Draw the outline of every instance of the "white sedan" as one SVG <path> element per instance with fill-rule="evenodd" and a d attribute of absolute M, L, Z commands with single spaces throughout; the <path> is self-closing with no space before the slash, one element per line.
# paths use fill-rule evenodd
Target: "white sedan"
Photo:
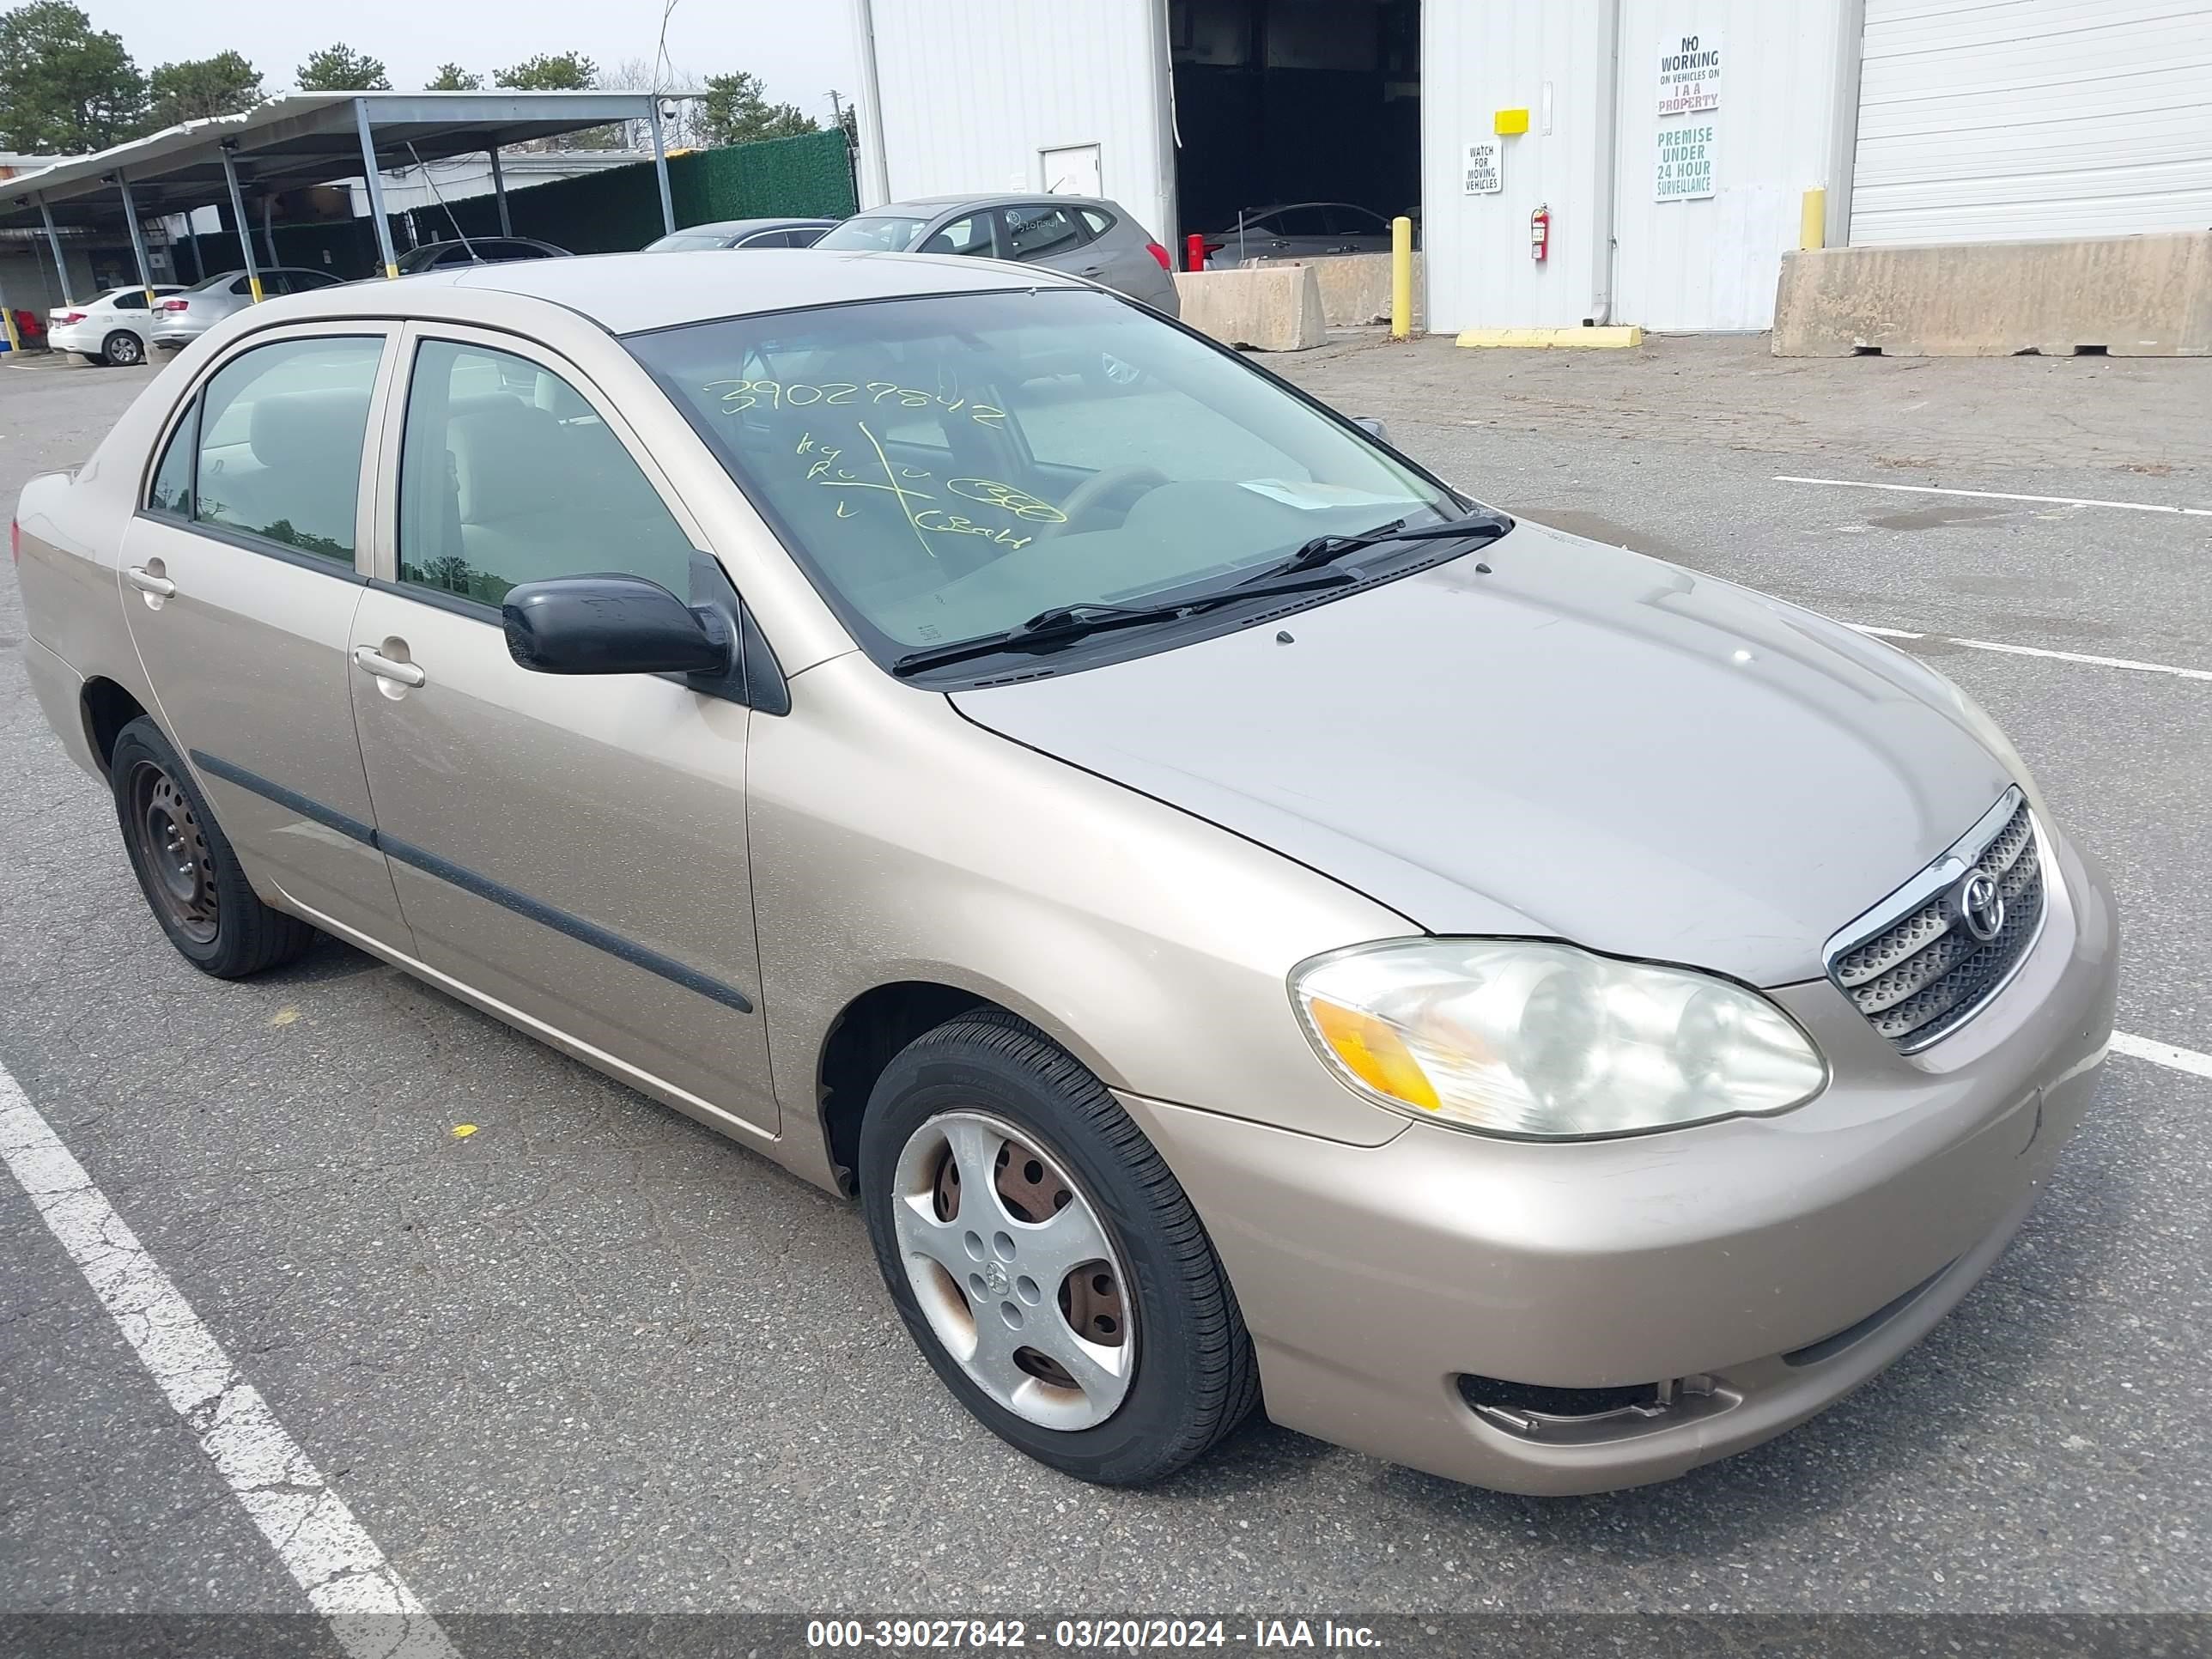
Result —
<path fill-rule="evenodd" d="M 136 365 L 146 362 L 153 329 L 153 316 L 148 307 L 147 289 L 136 285 L 108 290 L 89 302 L 55 308 L 49 313 L 49 344 L 53 350 L 76 352 L 94 365 Z M 155 285 L 149 291 L 157 297 L 180 292 L 179 284 Z"/>

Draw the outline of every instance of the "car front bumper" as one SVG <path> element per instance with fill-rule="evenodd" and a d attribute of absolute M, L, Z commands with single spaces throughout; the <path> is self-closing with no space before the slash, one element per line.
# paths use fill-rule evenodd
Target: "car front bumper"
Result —
<path fill-rule="evenodd" d="M 1576 1143 L 1513 1143 L 1417 1122 L 1380 1147 L 1349 1146 L 1190 1108 L 1123 1097 L 1183 1185 L 1221 1255 L 1257 1348 L 1268 1415 L 1286 1426 L 1425 1471 L 1496 1489 L 1548 1495 L 1601 1491 L 1665 1480 L 1784 1432 L 1877 1373 L 1953 1309 L 2002 1254 L 2089 1103 L 2112 1029 L 2118 945 L 2113 908 L 2102 870 L 2055 836 L 2048 852 L 2059 875 L 2043 934 L 2010 985 L 1953 1036 L 1911 1059 L 1899 1055 L 1825 980 L 1770 992 L 1814 1033 L 1834 1072 L 1828 1091 L 1795 1111 L 1640 1137 Z M 1675 1384 L 1674 1401 L 1646 1410 L 1504 1422 L 1469 1404 L 1462 1377 L 1575 1391 Z"/>

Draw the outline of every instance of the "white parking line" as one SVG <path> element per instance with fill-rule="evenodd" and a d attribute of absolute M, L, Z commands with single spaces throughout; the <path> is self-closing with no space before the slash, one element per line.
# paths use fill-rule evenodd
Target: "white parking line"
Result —
<path fill-rule="evenodd" d="M 2192 1074 L 2212 1080 L 2212 1056 L 2117 1030 L 2111 1038 L 2112 1051 Z"/>
<path fill-rule="evenodd" d="M 1931 640 L 1966 648 L 2178 677 L 2189 679 L 2212 681 L 2212 671 L 2058 650 L 1988 641 L 1852 623 L 1845 624 L 1863 634 L 1890 640 Z"/>
<path fill-rule="evenodd" d="M 353 1659 L 459 1659 L 444 1633 L 250 1383 L 240 1376 L 215 1337 L 143 1248 L 4 1067 L 0 1067 L 0 1156 L 270 1546 Z"/>
<path fill-rule="evenodd" d="M 1928 486 L 1917 486 L 1891 483 L 1774 474 L 1774 481 L 1802 484 L 1862 489 L 1897 493 L 1923 494 L 2147 512 L 2174 515 L 2212 517 L 2212 507 L 2177 506 L 2088 498 L 2078 498 Z"/>

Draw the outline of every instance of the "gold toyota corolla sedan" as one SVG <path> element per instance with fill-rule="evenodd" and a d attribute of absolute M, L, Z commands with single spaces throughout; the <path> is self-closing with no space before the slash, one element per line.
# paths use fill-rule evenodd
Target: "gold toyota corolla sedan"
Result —
<path fill-rule="evenodd" d="M 1299 392 L 1129 300 L 1051 272 L 963 258 L 794 251 L 738 263 L 708 252 L 503 264 L 290 297 L 226 319 L 160 374 L 82 468 L 29 484 L 15 528 L 31 681 L 69 752 L 112 787 L 124 842 L 155 920 L 189 961 L 220 977 L 270 969 L 324 932 L 388 960 L 860 1203 L 891 1298 L 941 1380 L 987 1427 L 1055 1468 L 1104 1483 L 1155 1480 L 1207 1450 L 1249 1412 L 1419 1469 L 1521 1492 L 1571 1493 L 1662 1480 L 1778 1434 L 1870 1377 L 1943 1316 L 2000 1255 L 2090 1100 L 2114 1005 L 2115 913 L 2100 868 L 2058 830 L 2012 745 L 1967 697 L 1916 660 L 1787 603 L 1491 511 Z"/>

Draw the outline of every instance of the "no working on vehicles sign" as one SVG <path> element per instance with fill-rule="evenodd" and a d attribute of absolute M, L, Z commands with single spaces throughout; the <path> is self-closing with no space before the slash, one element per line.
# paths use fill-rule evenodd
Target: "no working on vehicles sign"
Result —
<path fill-rule="evenodd" d="M 1659 54 L 1657 113 L 1662 117 L 1717 108 L 1720 100 L 1722 56 L 1721 37 L 1717 32 L 1670 37 L 1662 42 Z"/>
<path fill-rule="evenodd" d="M 1700 122 L 1660 128 L 1657 136 L 1655 199 L 1659 202 L 1711 198 L 1715 194 L 1713 155 L 1715 127 L 1712 122 Z"/>

